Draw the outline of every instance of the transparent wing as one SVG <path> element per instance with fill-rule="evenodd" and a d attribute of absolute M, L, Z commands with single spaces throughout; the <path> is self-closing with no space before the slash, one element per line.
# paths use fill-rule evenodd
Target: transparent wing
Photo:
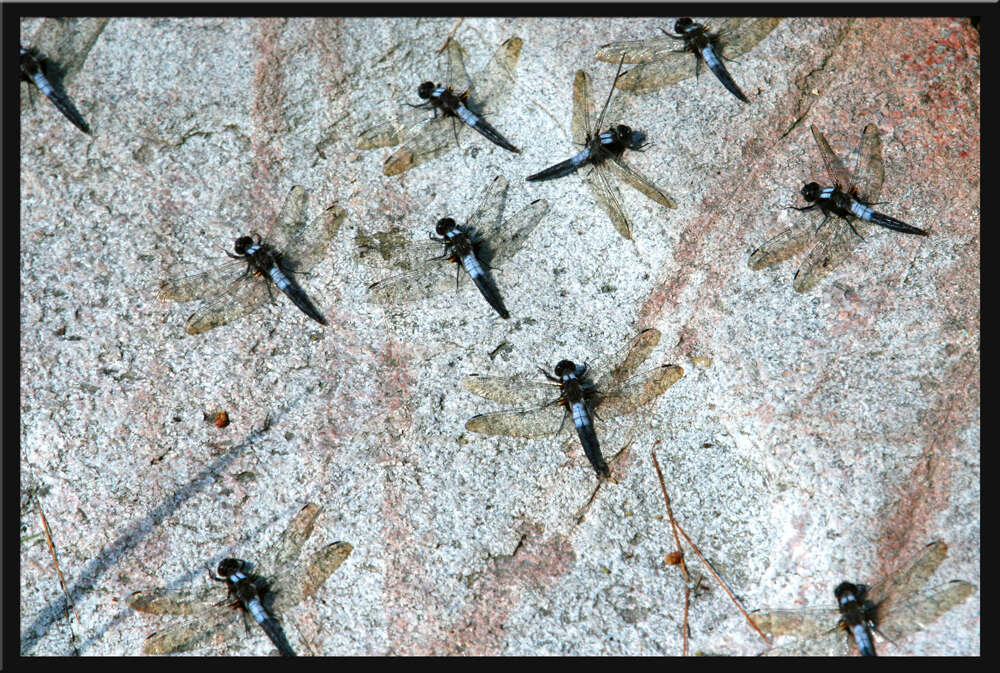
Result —
<path fill-rule="evenodd" d="M 411 128 L 408 137 L 398 149 L 384 162 L 383 173 L 388 176 L 396 175 L 406 171 L 420 164 L 440 156 L 455 146 L 451 120 L 440 113 L 436 118 L 430 119 L 416 127 Z M 465 124 L 459 124 L 460 128 L 465 128 Z"/>
<path fill-rule="evenodd" d="M 252 275 L 246 275 L 240 280 L 235 281 L 224 295 L 213 301 L 207 303 L 190 316 L 186 322 L 186 330 L 192 334 L 199 334 L 231 322 L 252 312 L 269 297 L 267 281 Z"/>
<path fill-rule="evenodd" d="M 852 180 L 838 156 L 833 151 L 829 144 L 823 135 L 814 124 L 810 128 L 813 136 L 819 148 L 822 159 L 830 181 L 834 183 L 843 189 L 849 189 L 852 184 Z"/>
<path fill-rule="evenodd" d="M 148 636 L 143 646 L 143 653 L 154 655 L 187 651 L 209 646 L 216 646 L 238 638 L 244 629 L 240 610 L 229 607 L 217 607 L 198 619 L 172 626 Z"/>
<path fill-rule="evenodd" d="M 355 145 L 357 149 L 373 149 L 390 146 L 398 145 L 408 136 L 411 129 L 427 120 L 427 109 L 405 105 L 400 108 L 392 118 L 381 122 L 359 134 Z"/>
<path fill-rule="evenodd" d="M 509 404 L 519 404 L 531 406 L 550 402 L 559 395 L 559 387 L 553 383 L 529 379 L 522 377 L 498 377 L 472 374 L 465 377 L 462 381 L 462 387 L 471 392 L 484 398 L 494 401 Z"/>
<path fill-rule="evenodd" d="M 518 37 L 512 37 L 504 42 L 494 54 L 487 66 L 474 77 L 470 85 L 470 101 L 482 111 L 488 110 L 495 114 L 507 99 L 516 81 L 516 68 L 522 46 L 522 40 Z"/>
<path fill-rule="evenodd" d="M 834 627 L 840 620 L 839 610 L 835 608 L 804 608 L 800 609 L 780 609 L 752 611 L 750 617 L 759 629 L 767 634 L 779 635 L 816 636 Z"/>
<path fill-rule="evenodd" d="M 658 330 L 650 328 L 642 331 L 612 355 L 603 357 L 595 365 L 593 372 L 595 384 L 598 390 L 611 390 L 634 375 L 639 368 L 659 342 L 661 334 Z"/>
<path fill-rule="evenodd" d="M 781 17 L 769 17 L 745 19 L 737 17 L 729 20 L 719 29 L 722 56 L 729 59 L 734 59 L 749 51 L 773 30 L 781 22 Z"/>
<path fill-rule="evenodd" d="M 663 365 L 657 368 L 636 376 L 614 391 L 600 391 L 594 406 L 597 414 L 602 420 L 632 413 L 662 394 L 671 386 L 683 377 L 684 371 L 679 365 Z"/>
<path fill-rule="evenodd" d="M 851 653 L 850 639 L 844 629 L 837 627 L 811 637 L 797 640 L 787 644 L 772 648 L 763 652 L 761 656 L 779 656 L 783 657 L 798 656 L 828 657 L 837 656 L 847 656 Z"/>
<path fill-rule="evenodd" d="M 412 271 L 422 267 L 431 260 L 442 258 L 443 244 L 431 239 L 412 241 L 407 238 L 405 230 L 394 228 L 387 232 L 380 232 L 358 239 L 361 259 L 367 263 L 382 267 L 390 267 Z"/>
<path fill-rule="evenodd" d="M 516 254 L 522 247 L 534 229 L 547 212 L 550 206 L 549 202 L 543 198 L 533 202 L 514 215 L 506 219 L 499 228 L 487 234 L 486 243 L 482 248 L 479 256 L 482 262 L 489 266 L 495 263 L 500 263 Z"/>
<path fill-rule="evenodd" d="M 889 604 L 896 599 L 906 600 L 926 583 L 947 556 L 948 548 L 946 543 L 940 539 L 927 545 L 903 566 L 898 568 L 876 583 L 871 586 L 867 592 L 867 598 L 881 609 L 888 609 Z"/>
<path fill-rule="evenodd" d="M 968 599 L 975 589 L 974 585 L 961 580 L 953 580 L 931 590 L 918 598 L 896 605 L 883 615 L 881 607 L 879 611 L 878 630 L 889 639 L 894 641 L 923 628 L 954 607 Z"/>
<path fill-rule="evenodd" d="M 306 226 L 306 211 L 308 199 L 308 192 L 302 187 L 297 185 L 292 187 L 287 195 L 279 213 L 267 236 L 267 242 L 278 250 L 283 252 L 288 247 L 290 242 L 297 237 L 300 231 Z"/>
<path fill-rule="evenodd" d="M 224 594 L 220 594 L 220 586 L 205 586 L 198 589 L 168 589 L 158 588 L 134 592 L 125 599 L 128 606 L 137 611 L 155 614 L 189 615 L 211 610 Z"/>
<path fill-rule="evenodd" d="M 247 264 L 241 260 L 233 260 L 221 264 L 210 270 L 175 279 L 161 280 L 158 295 L 159 300 L 184 302 L 207 298 L 228 291 L 231 285 L 246 272 Z"/>
<path fill-rule="evenodd" d="M 617 88 L 635 93 L 646 93 L 673 84 L 695 75 L 695 71 L 697 62 L 696 57 L 689 53 L 667 54 L 662 60 L 641 64 L 622 74 L 615 84 Z"/>
<path fill-rule="evenodd" d="M 280 613 L 293 607 L 304 599 L 313 595 L 350 554 L 354 548 L 347 542 L 335 542 L 324 547 L 312 554 L 303 562 L 299 562 L 283 568 L 278 579 L 270 587 L 274 594 L 272 605 L 275 611 Z"/>
<path fill-rule="evenodd" d="M 624 64 L 630 64 L 646 63 L 662 60 L 673 60 L 691 67 L 689 61 L 693 58 L 690 54 L 683 51 L 683 41 L 669 36 L 666 35 L 647 39 L 639 40 L 617 41 L 600 46 L 595 56 L 598 60 L 614 63 L 620 63 L 624 54 Z"/>
<path fill-rule="evenodd" d="M 622 205 L 619 191 L 611 182 L 608 177 L 609 170 L 606 165 L 613 162 L 609 159 L 597 164 L 593 164 L 584 168 L 578 172 L 584 182 L 589 188 L 597 204 L 610 218 L 617 231 L 626 239 L 631 239 L 629 220 Z"/>
<path fill-rule="evenodd" d="M 831 216 L 826 226 L 833 228 L 832 234 L 823 237 L 813 248 L 799 267 L 793 279 L 793 288 L 798 292 L 807 292 L 847 258 L 868 233 L 870 225 L 854 217 L 850 223 L 837 216 Z"/>
<path fill-rule="evenodd" d="M 669 208 L 676 208 L 675 202 L 647 178 L 634 169 L 626 165 L 615 157 L 605 162 L 607 169 L 611 172 L 615 173 L 624 181 L 649 198 Z"/>
<path fill-rule="evenodd" d="M 81 69 L 94 44 L 107 23 L 107 18 L 51 17 L 45 19 L 31 40 L 31 46 L 36 48 L 48 61 L 49 76 L 58 80 L 69 80 Z"/>
<path fill-rule="evenodd" d="M 368 288 L 367 301 L 381 305 L 389 305 L 429 298 L 456 288 L 455 266 L 445 260 L 440 259 L 427 262 L 413 271 L 388 278 L 373 284 Z"/>
<path fill-rule="evenodd" d="M 571 133 L 573 142 L 578 145 L 586 145 L 590 138 L 592 132 L 596 133 L 600 130 L 592 127 L 590 121 L 593 109 L 590 92 L 591 87 L 589 77 L 585 71 L 579 69 L 575 75 L 573 87 L 573 107 L 571 123 Z"/>
<path fill-rule="evenodd" d="M 873 124 L 869 124 L 864 128 L 858 151 L 858 155 L 853 175 L 857 195 L 865 202 L 872 203 L 876 201 L 881 190 L 884 180 L 884 170 L 879 133 L 877 126 Z"/>
<path fill-rule="evenodd" d="M 335 203 L 308 224 L 292 234 L 288 246 L 283 249 L 283 262 L 291 270 L 298 273 L 305 273 L 312 269 L 324 257 L 330 242 L 337 232 L 339 227 L 346 215 L 346 211 Z"/>
<path fill-rule="evenodd" d="M 299 557 L 303 546 L 312 533 L 316 519 L 320 511 L 319 506 L 313 503 L 307 503 L 296 515 L 281 534 L 276 542 L 270 546 L 265 554 L 261 557 L 263 568 L 280 568 L 293 562 Z"/>
<path fill-rule="evenodd" d="M 815 227 L 806 219 L 796 224 L 768 240 L 758 248 L 753 251 L 748 261 L 749 268 L 756 270 L 762 269 L 779 263 L 797 254 L 804 249 L 809 242 L 815 239 L 816 235 Z"/>
<path fill-rule="evenodd" d="M 445 86 L 449 86 L 455 91 L 460 94 L 471 89 L 472 85 L 464 64 L 463 53 L 464 51 L 457 39 L 452 38 L 448 40 L 447 49 L 447 71 L 445 81 Z"/>
<path fill-rule="evenodd" d="M 533 409 L 490 413 L 475 416 L 468 420 L 465 426 L 467 430 L 488 435 L 501 435 L 530 438 L 553 434 L 560 430 L 573 427 L 571 422 L 564 423 L 564 408 L 554 402 L 550 405 Z"/>
<path fill-rule="evenodd" d="M 469 217 L 466 222 L 466 226 L 474 229 L 482 236 L 487 236 L 499 229 L 504 202 L 508 187 L 508 181 L 502 176 L 496 176 L 486 188 L 478 206 Z"/>

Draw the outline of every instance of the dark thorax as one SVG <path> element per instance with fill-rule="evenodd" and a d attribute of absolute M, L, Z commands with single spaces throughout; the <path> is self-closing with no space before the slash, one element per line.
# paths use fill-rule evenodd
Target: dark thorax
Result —
<path fill-rule="evenodd" d="M 441 85 L 436 85 L 432 82 L 427 81 L 420 84 L 418 88 L 418 96 L 426 101 L 423 105 L 429 104 L 447 116 L 458 116 L 458 111 L 461 107 L 465 107 L 465 103 L 468 97 L 468 92 L 461 94 L 455 94 L 451 87 L 445 87 Z"/>
<path fill-rule="evenodd" d="M 255 240 L 249 236 L 244 236 L 235 240 L 234 248 L 236 255 L 226 251 L 227 255 L 234 259 L 243 259 L 248 265 L 247 272 L 267 277 L 273 267 L 281 268 L 281 255 L 270 246 L 262 242 L 259 237 Z"/>
<path fill-rule="evenodd" d="M 874 621 L 875 607 L 867 598 L 868 587 L 862 584 L 855 584 L 848 582 L 842 582 L 834 591 L 842 617 L 841 620 L 856 643 L 863 656 L 874 656 L 875 652 L 871 632 L 876 626 Z"/>

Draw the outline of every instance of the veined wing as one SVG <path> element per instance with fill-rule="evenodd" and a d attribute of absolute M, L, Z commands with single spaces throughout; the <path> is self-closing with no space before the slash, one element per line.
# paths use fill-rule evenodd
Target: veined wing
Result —
<path fill-rule="evenodd" d="M 383 173 L 388 176 L 397 175 L 418 165 L 441 155 L 455 146 L 453 141 L 451 119 L 440 114 L 435 118 L 430 119 L 416 127 L 411 127 L 409 136 L 397 150 L 384 162 Z M 465 124 L 458 124 L 464 128 Z"/>
<path fill-rule="evenodd" d="M 766 650 L 763 656 L 829 656 L 844 655 L 848 653 L 848 636 L 839 624 L 841 616 L 837 608 L 803 608 L 753 611 L 749 616 L 760 630 L 767 634 L 778 635 L 792 635 L 800 637 L 793 642 Z"/>
<path fill-rule="evenodd" d="M 184 302 L 207 298 L 227 291 L 232 284 L 244 274 L 247 268 L 246 262 L 241 260 L 232 260 L 221 264 L 210 270 L 179 278 L 161 281 L 157 297 L 161 300 Z"/>
<path fill-rule="evenodd" d="M 779 234 L 769 239 L 762 245 L 753 251 L 748 261 L 749 268 L 756 270 L 762 269 L 779 263 L 797 254 L 806 247 L 809 242 L 815 239 L 816 235 L 815 228 L 809 220 L 805 219 L 788 228 Z"/>
<path fill-rule="evenodd" d="M 197 589 L 171 589 L 157 588 L 133 592 L 125 599 L 128 606 L 137 611 L 153 614 L 190 615 L 212 610 L 220 598 L 218 586 L 207 586 Z"/>
<path fill-rule="evenodd" d="M 834 152 L 825 138 L 815 125 L 811 125 L 810 128 L 813 136 L 819 148 L 829 179 L 845 190 L 849 189 L 853 182 L 840 159 Z"/>
<path fill-rule="evenodd" d="M 230 606 L 217 606 L 197 619 L 171 626 L 148 636 L 144 643 L 142 651 L 146 654 L 156 655 L 187 651 L 209 646 L 217 646 L 238 638 L 244 629 L 241 610 Z"/>
<path fill-rule="evenodd" d="M 622 205 L 619 191 L 608 178 L 608 171 L 607 164 L 612 162 L 611 157 L 603 162 L 584 167 L 579 171 L 581 178 L 588 186 L 597 204 L 610 218 L 617 231 L 625 238 L 631 240 L 630 223 Z"/>
<path fill-rule="evenodd" d="M 631 413 L 659 396 L 675 383 L 683 377 L 684 371 L 679 365 L 662 365 L 661 366 L 632 378 L 620 387 L 612 391 L 599 391 L 599 396 L 595 406 L 595 411 L 600 418 L 607 419 Z"/>
<path fill-rule="evenodd" d="M 45 19 L 31 39 L 31 46 L 38 49 L 42 56 L 48 60 L 49 76 L 64 82 L 71 79 L 82 67 L 94 44 L 107 23 L 107 18 L 50 17 Z"/>
<path fill-rule="evenodd" d="M 223 325 L 252 312 L 269 297 L 267 281 L 250 275 L 231 284 L 230 289 L 220 297 L 204 305 L 188 318 L 185 329 L 192 334 L 199 334 Z"/>
<path fill-rule="evenodd" d="M 397 145 L 403 142 L 411 128 L 422 123 L 427 120 L 427 108 L 413 107 L 404 104 L 392 118 L 377 124 L 359 134 L 355 145 L 357 149 L 373 149 Z"/>
<path fill-rule="evenodd" d="M 283 567 L 275 580 L 269 587 L 269 593 L 273 594 L 272 608 L 279 614 L 293 607 L 316 592 L 335 570 L 336 571 L 353 550 L 353 546 L 346 542 L 335 542 L 324 547 L 308 556 L 305 560 Z"/>
<path fill-rule="evenodd" d="M 832 234 L 823 237 L 813 248 L 797 270 L 793 280 L 793 288 L 798 292 L 807 292 L 847 258 L 858 244 L 862 241 L 870 229 L 870 225 L 854 217 L 849 223 L 836 215 L 828 218 L 827 226 L 833 229 Z"/>
<path fill-rule="evenodd" d="M 448 40 L 447 49 L 447 67 L 446 80 L 443 86 L 449 86 L 459 95 L 471 89 L 472 85 L 464 64 L 463 53 L 463 49 L 460 44 L 456 39 L 452 38 Z"/>
<path fill-rule="evenodd" d="M 546 406 L 525 410 L 494 412 L 475 416 L 468 420 L 465 426 L 467 430 L 483 434 L 531 438 L 553 434 L 561 430 L 573 427 L 572 422 L 563 423 L 565 411 L 562 406 L 553 402 Z"/>
<path fill-rule="evenodd" d="M 426 261 L 414 271 L 390 277 L 369 286 L 367 294 L 367 301 L 381 305 L 389 305 L 429 298 L 446 292 L 456 286 L 455 266 L 442 259 Z"/>
<path fill-rule="evenodd" d="M 667 54 L 662 60 L 641 64 L 622 74 L 615 84 L 616 88 L 637 93 L 646 93 L 681 81 L 694 75 L 697 64 L 696 58 L 689 53 Z"/>
<path fill-rule="evenodd" d="M 642 331 L 621 348 L 612 356 L 596 364 L 593 375 L 597 390 L 612 390 L 634 375 L 637 370 L 648 357 L 659 342 L 661 334 L 658 330 L 651 328 Z"/>
<path fill-rule="evenodd" d="M 903 601 L 907 600 L 919 590 L 931 577 L 937 568 L 947 556 L 948 548 L 946 543 L 940 539 L 928 544 L 904 566 L 899 567 L 871 587 L 867 593 L 868 599 L 873 603 L 881 607 L 886 606 L 898 598 Z"/>
<path fill-rule="evenodd" d="M 559 395 L 559 386 L 550 382 L 533 380 L 522 377 L 500 377 L 471 374 L 462 379 L 462 387 L 471 392 L 482 397 L 493 401 L 510 404 L 536 405 L 550 402 Z"/>
<path fill-rule="evenodd" d="M 945 584 L 941 585 L 914 599 L 900 603 L 901 597 L 884 615 L 880 605 L 878 630 L 890 640 L 895 641 L 923 628 L 954 607 L 964 602 L 975 591 L 975 586 L 962 580 L 953 580 Z"/>
<path fill-rule="evenodd" d="M 404 237 L 404 230 L 395 228 L 387 232 L 376 232 L 357 245 L 361 250 L 361 259 L 369 264 L 382 267 L 391 267 L 411 271 L 421 268 L 431 260 L 441 260 L 443 252 L 442 243 L 429 239 L 410 241 Z"/>
<path fill-rule="evenodd" d="M 590 92 L 591 88 L 590 79 L 586 72 L 582 70 L 578 70 L 575 75 L 573 87 L 573 108 L 571 122 L 571 129 L 572 141 L 578 145 L 586 145 L 592 133 L 599 133 L 599 129 L 592 127 L 590 121 L 592 116 L 593 106 Z"/>
<path fill-rule="evenodd" d="M 306 213 L 308 198 L 308 194 L 304 187 L 296 185 L 290 189 L 280 211 L 266 238 L 268 243 L 283 253 L 291 242 L 306 225 Z"/>
<path fill-rule="evenodd" d="M 683 41 L 669 36 L 664 36 L 638 40 L 617 41 L 601 46 L 595 55 L 596 59 L 606 62 L 632 64 L 648 63 L 665 59 L 685 64 L 690 69 L 690 61 L 693 57 L 688 53 L 683 51 Z"/>
<path fill-rule="evenodd" d="M 722 56 L 729 59 L 734 59 L 749 51 L 773 30 L 781 22 L 781 17 L 766 17 L 745 19 L 741 17 L 737 17 L 727 20 L 719 30 Z"/>
<path fill-rule="evenodd" d="M 293 272 L 304 273 L 312 269 L 324 257 L 330 242 L 337 232 L 339 227 L 346 215 L 346 211 L 338 205 L 334 204 L 296 232 L 292 232 L 288 246 L 283 251 L 283 261 Z"/>
<path fill-rule="evenodd" d="M 264 568 L 280 568 L 293 562 L 299 557 L 303 545 L 311 535 L 320 510 L 319 506 L 313 503 L 307 503 L 295 516 L 286 528 L 282 532 L 276 542 L 260 557 Z"/>
<path fill-rule="evenodd" d="M 486 242 L 480 254 L 481 261 L 488 265 L 502 262 L 517 253 L 548 210 L 550 205 L 546 199 L 538 199 L 507 219 L 496 229 L 485 236 Z"/>
<path fill-rule="evenodd" d="M 882 158 L 881 146 L 878 128 L 875 124 L 869 124 L 864 128 L 853 175 L 857 195 L 865 202 L 872 203 L 877 200 L 884 181 L 884 166 Z"/>
<path fill-rule="evenodd" d="M 470 85 L 470 99 L 482 112 L 488 111 L 495 114 L 507 99 L 516 81 L 516 68 L 522 46 L 522 40 L 518 37 L 512 37 L 504 42 L 494 54 L 487 66 L 474 77 Z"/>
<path fill-rule="evenodd" d="M 504 176 L 496 176 L 487 187 L 479 204 L 466 221 L 466 226 L 472 228 L 482 236 L 487 236 L 499 228 L 504 202 L 508 187 L 508 182 Z"/>
<path fill-rule="evenodd" d="M 615 173 L 623 180 L 649 198 L 668 208 L 676 208 L 675 202 L 647 178 L 634 169 L 621 162 L 615 157 L 605 162 L 607 170 Z"/>
<path fill-rule="evenodd" d="M 820 634 L 816 634 L 812 637 L 799 639 L 767 650 L 761 653 L 761 656 L 778 657 L 804 656 L 819 657 L 848 656 L 851 651 L 851 639 L 845 629 L 840 624 Z"/>

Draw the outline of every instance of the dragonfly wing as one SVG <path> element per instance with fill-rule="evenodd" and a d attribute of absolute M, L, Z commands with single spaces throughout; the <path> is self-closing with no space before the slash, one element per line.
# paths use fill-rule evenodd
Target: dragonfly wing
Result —
<path fill-rule="evenodd" d="M 337 232 L 346 215 L 346 211 L 335 203 L 294 234 L 283 254 L 283 262 L 294 272 L 303 273 L 308 272 L 324 257 L 330 242 Z"/>
<path fill-rule="evenodd" d="M 618 390 L 600 394 L 595 407 L 597 415 L 603 419 L 611 418 L 631 413 L 659 396 L 675 383 L 683 377 L 684 371 L 679 365 L 664 365 L 639 375 L 630 380 Z"/>
<path fill-rule="evenodd" d="M 638 93 L 650 92 L 694 76 L 697 62 L 696 58 L 688 53 L 671 53 L 665 55 L 663 59 L 648 63 L 641 64 L 622 74 L 614 85 L 619 89 Z"/>
<path fill-rule="evenodd" d="M 280 211 L 267 237 L 268 243 L 283 253 L 291 242 L 305 226 L 307 220 L 306 216 L 307 212 L 308 192 L 302 187 L 297 185 L 292 187 L 287 195 Z"/>
<path fill-rule="evenodd" d="M 563 424 L 565 408 L 555 403 L 545 406 L 526 410 L 495 412 L 475 416 L 468 420 L 465 426 L 469 431 L 490 435 L 500 435 L 530 438 L 553 434 L 559 431 L 561 426 L 572 427 L 571 421 Z"/>
<path fill-rule="evenodd" d="M 646 63 L 672 57 L 670 55 L 685 56 L 676 51 L 684 46 L 680 40 L 666 36 L 640 40 L 618 41 L 601 46 L 595 56 L 598 60 L 607 62 L 631 64 Z M 620 60 L 624 54 L 624 61 Z M 687 55 L 688 60 L 692 57 Z"/>
<path fill-rule="evenodd" d="M 491 265 L 495 262 L 499 263 L 511 257 L 519 251 L 534 229 L 547 212 L 550 206 L 549 202 L 543 198 L 533 202 L 503 222 L 500 228 L 487 237 L 487 242 L 480 256 L 484 264 Z"/>
<path fill-rule="evenodd" d="M 598 133 L 599 129 L 593 129 L 590 124 L 593 108 L 590 92 L 591 86 L 589 77 L 585 71 L 579 69 L 575 75 L 573 87 L 573 107 L 571 123 L 571 129 L 572 141 L 578 145 L 585 145 L 590 138 L 591 131 Z"/>
<path fill-rule="evenodd" d="M 143 646 L 143 653 L 155 655 L 187 651 L 213 645 L 219 645 L 238 638 L 243 630 L 240 610 L 227 607 L 217 607 L 199 619 L 172 626 L 148 636 Z"/>
<path fill-rule="evenodd" d="M 666 207 L 671 208 L 676 208 L 675 202 L 647 178 L 634 169 L 620 162 L 616 157 L 605 163 L 608 170 L 614 172 L 623 180 L 649 198 Z"/>
<path fill-rule="evenodd" d="M 832 234 L 824 237 L 813 248 L 797 270 L 793 280 L 793 288 L 798 292 L 806 292 L 810 290 L 848 257 L 870 229 L 869 225 L 858 219 L 852 219 L 851 224 L 838 217 L 832 216 L 827 224 L 833 228 Z"/>
<path fill-rule="evenodd" d="M 882 158 L 881 146 L 878 128 L 875 124 L 868 124 L 863 131 L 854 172 L 854 185 L 860 198 L 867 203 L 872 203 L 876 201 L 880 193 L 884 180 L 884 166 Z"/>
<path fill-rule="evenodd" d="M 391 277 L 373 284 L 368 288 L 367 301 L 384 306 L 424 299 L 442 294 L 455 287 L 454 267 L 445 260 L 430 260 L 414 271 Z"/>
<path fill-rule="evenodd" d="M 351 553 L 354 548 L 347 542 L 335 542 L 324 547 L 310 555 L 305 561 L 286 566 L 280 574 L 280 579 L 271 585 L 274 596 L 273 607 L 276 612 L 281 613 L 295 606 L 304 599 L 312 596 Z"/>
<path fill-rule="evenodd" d="M 843 189 L 849 189 L 852 183 L 851 179 L 839 157 L 834 152 L 825 138 L 815 125 L 811 125 L 810 128 L 815 141 L 819 148 L 829 179 Z"/>
<path fill-rule="evenodd" d="M 406 138 L 413 127 L 422 123 L 427 119 L 427 108 L 403 106 L 391 119 L 385 120 L 359 134 L 355 144 L 356 149 L 373 149 L 397 145 L 401 143 Z"/>
<path fill-rule="evenodd" d="M 758 628 L 765 633 L 775 635 L 793 635 L 802 637 L 817 635 L 828 630 L 840 620 L 840 612 L 835 608 L 805 608 L 801 609 L 780 609 L 752 611 L 750 617 Z"/>
<path fill-rule="evenodd" d="M 186 330 L 192 334 L 199 334 L 231 322 L 252 312 L 269 297 L 267 281 L 262 279 L 249 276 L 231 284 L 230 289 L 222 296 L 204 305 L 188 318 L 186 322 Z"/>
<path fill-rule="evenodd" d="M 269 548 L 268 553 L 262 557 L 262 565 L 266 568 L 279 568 L 294 562 L 299 556 L 304 543 L 311 535 L 320 510 L 319 506 L 313 503 L 308 503 L 300 510 L 281 534 L 276 542 Z"/>
<path fill-rule="evenodd" d="M 931 577 L 937 568 L 947 556 L 948 548 L 946 543 L 940 539 L 927 545 L 903 566 L 890 573 L 884 578 L 869 588 L 867 592 L 867 597 L 871 602 L 888 611 L 888 605 L 897 597 L 904 601 L 917 592 Z"/>
<path fill-rule="evenodd" d="M 364 241 L 358 244 L 361 249 L 361 259 L 369 264 L 385 268 L 390 267 L 408 271 L 416 270 L 433 259 L 441 259 L 443 248 L 442 244 L 431 239 L 414 241 L 410 241 L 402 229 L 395 228 L 388 232 L 378 232 L 370 236 L 366 236 Z"/>
<path fill-rule="evenodd" d="M 837 627 L 811 637 L 799 639 L 787 644 L 772 648 L 761 653 L 762 656 L 778 656 L 782 657 L 801 656 L 825 657 L 840 656 L 848 656 L 850 652 L 850 641 L 846 632 L 842 629 Z"/>
<path fill-rule="evenodd" d="M 473 228 L 480 236 L 488 237 L 494 234 L 500 225 L 504 201 L 508 187 L 508 182 L 504 176 L 496 176 L 486 188 L 478 206 L 469 217 L 466 222 L 467 227 Z"/>
<path fill-rule="evenodd" d="M 748 261 L 749 268 L 756 270 L 762 269 L 784 261 L 800 252 L 816 236 L 814 226 L 807 220 L 803 220 L 768 240 L 758 248 L 753 251 Z"/>
<path fill-rule="evenodd" d="M 244 274 L 247 268 L 246 262 L 239 260 L 233 260 L 217 266 L 211 270 L 179 278 L 161 281 L 157 297 L 161 300 L 184 302 L 207 298 L 226 291 L 239 278 Z"/>
<path fill-rule="evenodd" d="M 126 598 L 126 604 L 134 610 L 154 614 L 190 615 L 211 609 L 220 597 L 219 586 L 207 586 L 196 590 L 190 589 L 184 590 L 159 588 L 134 592 Z"/>
<path fill-rule="evenodd" d="M 604 359 L 595 366 L 595 382 L 598 390 L 609 390 L 613 389 L 634 375 L 640 366 L 648 357 L 659 342 L 661 334 L 658 330 L 650 328 L 642 331 L 621 348 L 612 357 Z"/>
<path fill-rule="evenodd" d="M 478 396 L 494 401 L 509 404 L 520 404 L 533 405 L 551 401 L 554 394 L 558 393 L 558 386 L 551 383 L 528 379 L 504 377 L 484 376 L 477 374 L 471 374 L 462 379 L 462 387 Z"/>
<path fill-rule="evenodd" d="M 520 37 L 512 37 L 504 42 L 495 53 L 485 68 L 477 74 L 471 85 L 470 97 L 473 103 L 483 111 L 487 109 L 495 114 L 507 99 L 516 81 L 516 68 L 523 43 Z"/>
<path fill-rule="evenodd" d="M 739 25 L 731 25 L 729 20 L 719 31 L 722 37 L 721 44 L 721 56 L 730 59 L 734 59 L 749 51 L 773 30 L 781 22 L 781 17 L 763 17 L 765 18 L 737 19 L 735 23 Z"/>
<path fill-rule="evenodd" d="M 49 77 L 64 81 L 72 78 L 82 67 L 94 44 L 107 23 L 107 18 L 50 17 L 45 19 L 32 38 L 31 46 L 36 48 L 49 62 Z"/>
<path fill-rule="evenodd" d="M 460 94 L 470 89 L 472 85 L 465 67 L 463 55 L 464 51 L 457 39 L 452 38 L 448 40 L 447 49 L 447 73 L 445 86 L 451 86 L 456 92 Z"/>
<path fill-rule="evenodd" d="M 937 587 L 909 602 L 896 605 L 884 614 L 880 607 L 877 627 L 879 632 L 890 640 L 895 641 L 923 628 L 954 607 L 964 602 L 972 594 L 976 587 L 970 583 L 960 580 L 953 580 L 945 584 Z"/>
<path fill-rule="evenodd" d="M 452 119 L 440 114 L 435 118 L 428 120 L 416 127 L 402 145 L 384 162 L 383 173 L 388 176 L 397 175 L 425 162 L 437 157 L 454 148 L 454 142 L 451 124 Z"/>
<path fill-rule="evenodd" d="M 620 194 L 617 189 L 608 178 L 608 171 L 605 164 L 612 162 L 608 159 L 600 164 L 596 164 L 578 171 L 582 179 L 588 186 L 597 204 L 610 218 L 617 231 L 626 239 L 631 239 L 629 220 L 624 211 L 621 201 Z"/>

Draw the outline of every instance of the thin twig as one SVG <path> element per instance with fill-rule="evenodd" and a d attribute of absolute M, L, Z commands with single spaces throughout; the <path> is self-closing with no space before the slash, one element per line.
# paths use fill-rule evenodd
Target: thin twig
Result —
<path fill-rule="evenodd" d="M 75 609 L 75 606 L 67 590 L 65 581 L 61 571 L 53 541 L 52 542 L 51 532 L 45 516 L 42 510 L 40 501 L 36 496 L 35 500 L 43 527 L 49 551 L 54 563 L 57 574 L 62 590 L 73 613 L 82 628 L 82 623 Z"/>
<path fill-rule="evenodd" d="M 447 47 L 449 43 L 452 39 L 458 27 L 462 22 L 464 17 L 458 17 L 455 22 L 448 35 L 442 47 L 438 50 L 437 55 L 440 55 Z"/>

